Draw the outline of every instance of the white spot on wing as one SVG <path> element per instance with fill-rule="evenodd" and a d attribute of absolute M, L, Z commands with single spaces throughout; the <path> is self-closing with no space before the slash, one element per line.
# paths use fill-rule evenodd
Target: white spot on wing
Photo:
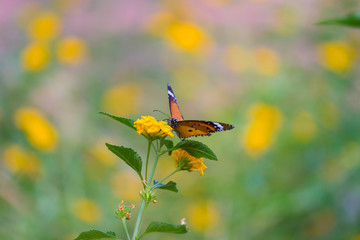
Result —
<path fill-rule="evenodd" d="M 217 122 L 213 122 L 214 125 L 217 126 L 219 131 L 220 131 L 224 130 L 223 126 L 221 124 Z"/>
<path fill-rule="evenodd" d="M 174 94 L 169 90 L 168 91 L 168 95 L 169 95 L 174 98 L 175 98 Z"/>

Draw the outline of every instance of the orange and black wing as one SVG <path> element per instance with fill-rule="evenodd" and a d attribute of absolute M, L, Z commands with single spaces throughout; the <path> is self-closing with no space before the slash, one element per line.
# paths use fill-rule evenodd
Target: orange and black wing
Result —
<path fill-rule="evenodd" d="M 170 85 L 170 84 L 167 85 L 168 91 L 169 106 L 170 108 L 171 118 L 174 118 L 178 120 L 178 121 L 182 121 L 183 119 L 183 117 L 180 111 L 179 107 L 177 103 L 177 100 L 173 91 Z"/>
<path fill-rule="evenodd" d="M 211 133 L 229 130 L 233 129 L 234 127 L 233 125 L 217 122 L 208 121 L 190 120 L 186 120 L 182 121 L 178 121 L 176 126 L 174 129 L 177 133 L 180 138 L 185 138 L 195 136 L 209 136 L 212 134 Z"/>

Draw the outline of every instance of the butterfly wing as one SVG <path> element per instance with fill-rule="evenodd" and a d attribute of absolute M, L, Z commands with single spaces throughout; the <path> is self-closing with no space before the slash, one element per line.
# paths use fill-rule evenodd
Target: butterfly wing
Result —
<path fill-rule="evenodd" d="M 190 120 L 185 120 L 183 121 L 178 121 L 177 124 L 176 128 L 174 128 L 180 138 L 186 138 L 194 136 L 208 136 L 212 134 L 210 133 L 224 131 L 233 129 L 234 127 L 233 125 L 217 122 L 208 121 Z"/>
<path fill-rule="evenodd" d="M 182 115 L 181 112 L 177 103 L 177 100 L 173 91 L 170 85 L 170 84 L 167 85 L 168 91 L 169 106 L 170 108 L 171 118 L 174 118 L 180 121 L 184 120 Z"/>

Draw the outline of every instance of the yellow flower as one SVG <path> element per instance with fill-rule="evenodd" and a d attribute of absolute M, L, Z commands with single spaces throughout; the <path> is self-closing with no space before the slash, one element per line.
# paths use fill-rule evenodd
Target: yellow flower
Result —
<path fill-rule="evenodd" d="M 187 213 L 189 220 L 190 225 L 197 231 L 204 232 L 211 229 L 215 227 L 219 224 L 219 213 L 214 203 L 210 202 L 204 202 L 202 203 L 196 203 L 189 206 L 187 210 Z"/>
<path fill-rule="evenodd" d="M 341 41 L 333 41 L 331 42 L 327 42 L 320 45 L 318 50 L 319 60 L 322 65 L 327 69 L 334 72 L 339 73 L 350 69 L 353 67 L 356 56 L 356 49 L 348 43 Z"/>
<path fill-rule="evenodd" d="M 36 17 L 30 24 L 28 28 L 28 33 L 31 38 L 39 40 L 51 40 L 55 38 L 59 33 L 61 29 L 61 24 L 59 18 L 54 13 L 46 12 L 45 12 Z"/>
<path fill-rule="evenodd" d="M 21 58 L 22 58 L 22 64 L 25 70 L 32 71 L 38 71 L 42 69 L 48 64 L 50 57 L 50 53 L 47 45 L 43 43 L 39 42 L 34 42 L 30 44 L 23 50 Z"/>
<path fill-rule="evenodd" d="M 77 37 L 66 37 L 59 42 L 56 47 L 57 55 L 59 61 L 65 64 L 76 64 L 84 60 L 85 56 L 86 58 L 87 48 L 86 43 L 81 39 Z"/>
<path fill-rule="evenodd" d="M 134 83 L 127 83 L 118 85 L 111 88 L 106 91 L 103 97 L 102 104 L 102 108 L 107 112 L 117 115 L 122 116 L 126 116 L 132 113 L 137 109 L 139 105 L 139 101 L 138 97 L 141 96 L 141 90 L 139 85 Z"/>
<path fill-rule="evenodd" d="M 101 210 L 97 203 L 91 200 L 85 198 L 82 198 L 75 200 L 72 205 L 72 211 L 75 216 L 75 217 L 84 222 L 89 224 L 97 222 L 101 219 Z"/>
<path fill-rule="evenodd" d="M 134 126 L 136 129 L 138 134 L 142 134 L 149 139 L 153 140 L 167 136 L 173 137 L 174 136 L 172 132 L 171 131 L 172 129 L 166 122 L 162 121 L 157 121 L 154 117 L 150 116 L 143 116 L 139 119 L 134 122 Z"/>
<path fill-rule="evenodd" d="M 203 50 L 209 43 L 209 38 L 205 31 L 204 31 L 198 26 L 192 23 L 179 22 L 173 24 L 167 29 L 166 34 L 167 39 L 171 45 L 178 49 L 186 51 L 194 52 Z"/>
<path fill-rule="evenodd" d="M 305 143 L 310 141 L 315 137 L 317 130 L 317 126 L 311 114 L 305 111 L 302 111 L 298 113 L 297 114 L 293 120 L 292 125 L 292 132 L 295 138 L 299 141 Z"/>
<path fill-rule="evenodd" d="M 226 65 L 231 71 L 239 73 L 242 73 L 249 69 L 251 61 L 250 62 L 251 59 L 250 54 L 244 49 L 240 46 L 236 45 L 231 45 L 226 48 L 224 53 L 223 56 L 223 60 Z"/>
<path fill-rule="evenodd" d="M 261 153 L 268 148 L 268 146 L 272 143 L 277 132 L 281 124 L 282 120 L 282 115 L 278 108 L 274 106 L 265 104 L 258 103 L 253 105 L 248 112 L 249 118 L 249 122 L 244 132 L 244 134 L 240 139 L 246 151 L 250 155 L 256 155 Z"/>
<path fill-rule="evenodd" d="M 24 131 L 28 141 L 35 147 L 41 150 L 49 151 L 53 150 L 56 146 L 58 142 L 58 135 L 56 130 L 48 121 L 38 110 L 31 108 L 21 108 L 16 111 L 15 117 L 15 121 L 18 128 Z"/>
<path fill-rule="evenodd" d="M 197 171 L 200 172 L 200 176 L 204 174 L 204 170 L 207 168 L 203 162 L 203 158 L 196 158 L 192 156 L 186 151 L 182 149 L 178 149 L 174 151 L 173 150 L 171 155 L 172 155 L 175 161 L 176 168 L 180 167 L 182 171 L 183 170 L 188 170 L 189 172 L 193 171 Z"/>
<path fill-rule="evenodd" d="M 277 74 L 279 67 L 279 58 L 276 52 L 269 48 L 264 47 L 260 47 L 256 49 L 255 50 L 255 70 L 260 74 L 266 76 L 272 76 L 276 74 Z"/>
<path fill-rule="evenodd" d="M 12 145 L 5 149 L 4 154 L 4 163 L 5 165 L 11 172 L 16 173 L 22 173 L 29 176 L 30 177 L 34 177 L 38 176 L 41 172 L 41 165 L 39 159 L 31 152 L 24 150 L 21 146 L 17 145 Z"/>

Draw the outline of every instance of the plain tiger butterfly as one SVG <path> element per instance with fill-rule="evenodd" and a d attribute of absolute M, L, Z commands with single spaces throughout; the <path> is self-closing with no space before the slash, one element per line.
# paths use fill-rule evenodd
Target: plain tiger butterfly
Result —
<path fill-rule="evenodd" d="M 184 120 L 179 107 L 174 93 L 169 83 L 167 86 L 168 92 L 169 105 L 170 109 L 171 116 L 168 120 L 169 125 L 173 128 L 179 137 L 180 138 L 186 138 L 194 136 L 210 136 L 211 133 L 229 130 L 233 129 L 234 127 L 233 125 L 217 122 L 210 121 L 194 120 Z"/>

